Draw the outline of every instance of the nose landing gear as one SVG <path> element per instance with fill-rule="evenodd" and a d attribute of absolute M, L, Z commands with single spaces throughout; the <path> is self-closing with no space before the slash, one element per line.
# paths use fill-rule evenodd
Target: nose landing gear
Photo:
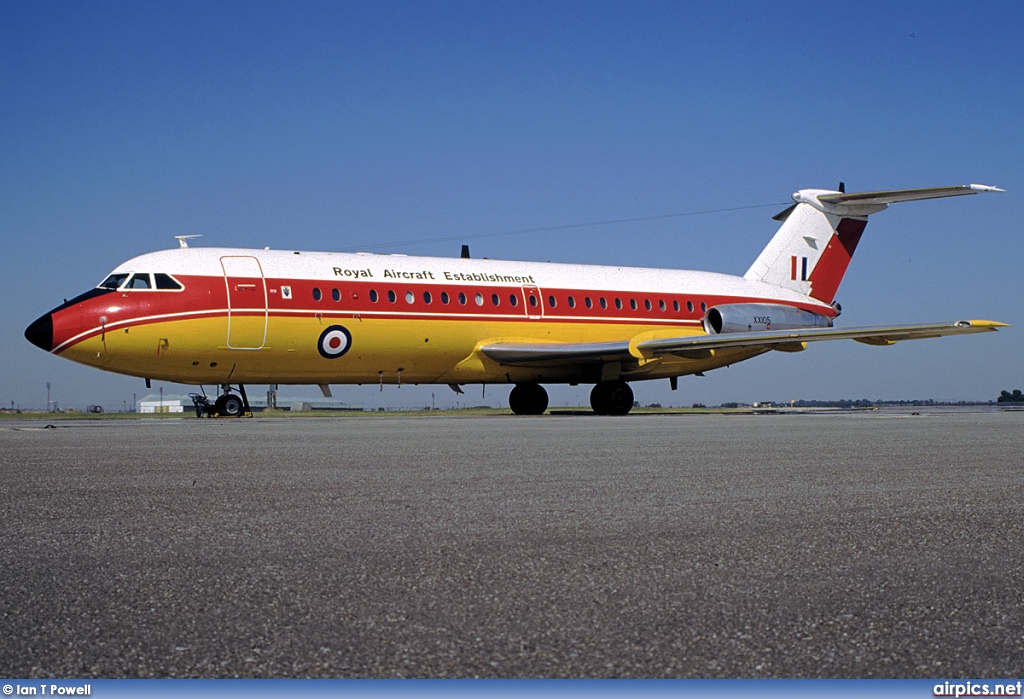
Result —
<path fill-rule="evenodd" d="M 231 392 L 231 386 L 223 386 L 224 392 L 213 402 L 204 394 L 193 393 L 189 394 L 194 404 L 197 417 L 251 417 L 252 413 L 244 387 L 241 383 L 238 387 L 239 396 Z"/>

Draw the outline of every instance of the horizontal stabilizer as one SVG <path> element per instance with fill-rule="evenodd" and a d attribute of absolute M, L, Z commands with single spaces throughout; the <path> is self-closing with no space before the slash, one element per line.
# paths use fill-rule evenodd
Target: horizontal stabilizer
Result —
<path fill-rule="evenodd" d="M 983 192 L 1004 192 L 1005 190 L 992 186 L 976 184 L 944 187 L 855 193 L 843 193 L 821 194 L 817 196 L 817 200 L 834 204 L 845 204 L 872 205 L 893 203 L 967 195 Z"/>

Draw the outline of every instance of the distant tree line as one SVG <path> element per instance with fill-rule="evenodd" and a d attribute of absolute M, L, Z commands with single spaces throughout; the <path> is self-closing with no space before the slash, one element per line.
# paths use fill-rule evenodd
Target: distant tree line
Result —
<path fill-rule="evenodd" d="M 863 399 L 812 400 L 806 399 L 787 400 L 770 403 L 761 401 L 761 406 L 809 408 L 825 408 L 862 409 L 880 407 L 916 407 L 993 405 L 995 402 L 991 400 L 985 401 L 938 401 L 934 399 L 871 400 Z M 1018 389 L 1011 392 L 1003 390 L 997 402 L 1024 403 L 1024 393 Z M 716 407 L 723 408 L 737 408 L 750 407 L 750 403 L 730 402 L 724 402 Z M 695 403 L 691 406 L 696 409 L 708 407 L 703 403 Z M 647 407 L 657 407 L 653 404 Z"/>
<path fill-rule="evenodd" d="M 874 407 L 875 402 L 865 399 L 853 400 L 845 399 L 831 401 L 823 400 L 796 400 L 791 404 L 795 407 L 835 407 L 847 409 L 852 408 L 867 408 Z"/>
<path fill-rule="evenodd" d="M 1004 403 L 1008 402 L 1013 403 L 1024 403 L 1024 394 L 1020 389 L 1016 389 L 1011 392 L 1003 390 L 997 400 L 997 402 Z"/>

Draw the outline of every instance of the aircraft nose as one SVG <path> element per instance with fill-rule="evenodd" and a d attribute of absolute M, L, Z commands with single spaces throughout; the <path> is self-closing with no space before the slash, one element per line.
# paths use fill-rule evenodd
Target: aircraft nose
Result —
<path fill-rule="evenodd" d="M 53 344 L 53 322 L 51 313 L 47 313 L 39 318 L 29 325 L 24 334 L 27 340 L 38 347 L 48 352 L 52 350 Z"/>

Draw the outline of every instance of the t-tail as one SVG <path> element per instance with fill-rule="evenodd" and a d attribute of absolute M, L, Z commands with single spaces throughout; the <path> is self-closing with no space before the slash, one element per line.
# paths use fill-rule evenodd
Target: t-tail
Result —
<path fill-rule="evenodd" d="M 780 229 L 744 275 L 745 279 L 756 280 L 796 291 L 825 303 L 832 303 L 866 225 L 868 216 L 883 210 L 891 203 L 965 195 L 983 192 L 1000 192 L 1005 190 L 985 185 L 972 184 L 948 187 L 859 193 L 811 189 L 801 190 L 791 195 L 795 203 L 774 218 L 782 222 Z"/>

